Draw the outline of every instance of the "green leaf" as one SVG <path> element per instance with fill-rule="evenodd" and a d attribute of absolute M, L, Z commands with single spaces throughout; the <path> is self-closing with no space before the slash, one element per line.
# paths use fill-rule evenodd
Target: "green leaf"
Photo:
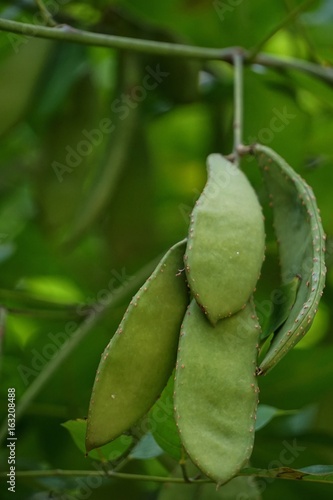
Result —
<path fill-rule="evenodd" d="M 333 472 L 333 465 L 311 465 L 313 466 L 309 466 L 299 469 L 303 472 L 305 472 L 309 474 L 321 474 L 319 475 L 326 474 L 332 474 Z"/>
<path fill-rule="evenodd" d="M 0 97 L 0 107 L 1 111 L 0 124 L 0 135 L 2 135 L 24 118 L 25 115 L 32 106 L 32 102 L 37 95 L 37 87 L 38 79 L 48 58 L 53 43 L 48 40 L 37 40 L 32 38 L 22 46 L 19 40 L 18 47 L 13 44 L 14 51 L 11 51 L 6 59 L 2 61 L 0 73 L 1 88 Z M 15 39 L 15 34 L 11 36 Z"/>
<path fill-rule="evenodd" d="M 133 449 L 130 454 L 130 459 L 138 459 L 142 460 L 154 458 L 161 455 L 163 451 L 154 439 L 153 435 L 150 432 L 145 435 Z"/>
<path fill-rule="evenodd" d="M 256 423 L 255 428 L 256 432 L 264 427 L 274 418 L 278 416 L 281 416 L 294 414 L 298 411 L 294 410 L 283 410 L 267 405 L 262 404 L 258 406 Z"/>
<path fill-rule="evenodd" d="M 8 244 L 18 236 L 26 226 L 29 220 L 33 218 L 35 211 L 33 196 L 30 188 L 23 184 L 20 185 L 20 186 L 10 192 L 6 197 L 2 196 L 0 206 L 0 244 Z"/>
<path fill-rule="evenodd" d="M 112 461 L 119 458 L 127 451 L 128 451 L 133 443 L 133 440 L 131 436 L 122 435 L 110 443 L 99 448 L 89 452 L 88 455 L 90 458 L 104 462 L 105 461 Z M 67 429 L 76 445 L 82 453 L 86 454 L 85 445 L 85 438 L 87 422 L 84 419 L 68 420 L 67 422 L 60 424 Z"/>
<path fill-rule="evenodd" d="M 84 73 L 88 71 L 87 56 L 87 48 L 77 44 L 69 44 L 59 43 L 55 48 L 50 58 L 44 75 L 38 100 L 36 104 L 35 115 L 35 120 L 44 120 L 54 114 L 64 105 L 65 99 L 68 95 L 73 85 Z"/>
<path fill-rule="evenodd" d="M 174 416 L 174 404 L 173 400 L 174 384 L 174 374 L 172 374 L 167 385 L 163 391 L 161 396 L 150 411 L 149 420 L 151 431 L 156 441 L 161 448 L 175 459 L 180 460 L 182 456 L 182 446 L 179 435 Z"/>

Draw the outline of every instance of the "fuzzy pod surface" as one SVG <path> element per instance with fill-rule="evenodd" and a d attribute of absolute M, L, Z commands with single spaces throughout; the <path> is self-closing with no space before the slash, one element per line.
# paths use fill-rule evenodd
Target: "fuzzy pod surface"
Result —
<path fill-rule="evenodd" d="M 152 274 L 133 298 L 117 330 L 102 355 L 96 375 L 91 397 L 88 415 L 86 441 L 87 451 L 106 444 L 120 435 L 146 414 L 160 395 L 170 376 L 175 365 L 180 326 L 188 303 L 188 291 L 184 275 L 178 272 L 182 266 L 185 244 L 186 239 L 171 248 L 162 259 Z"/>
<path fill-rule="evenodd" d="M 219 484 L 225 483 L 235 476 L 248 462 L 253 448 L 255 428 L 255 422 L 259 391 L 256 379 L 256 366 L 260 329 L 252 300 L 240 311 L 229 318 L 221 319 L 214 328 L 211 324 L 193 298 L 182 323 L 176 368 L 174 400 L 176 423 L 183 446 L 194 464 L 209 477 Z"/>
<path fill-rule="evenodd" d="M 218 154 L 210 154 L 207 160 L 208 179 L 204 189 L 192 212 L 187 245 L 184 258 L 186 273 L 189 285 L 196 300 L 206 313 L 212 324 L 216 324 L 219 319 L 229 316 L 242 308 L 247 302 L 252 294 L 259 276 L 264 257 L 265 245 L 265 231 L 262 210 L 255 192 L 244 173 L 234 166 L 230 161 Z"/>
<path fill-rule="evenodd" d="M 310 328 L 318 308 L 325 284 L 326 267 L 325 262 L 325 242 L 326 238 L 322 225 L 319 211 L 314 194 L 311 188 L 287 163 L 284 159 L 269 147 L 258 144 L 253 147 L 267 187 L 273 211 L 274 223 L 279 249 L 282 278 L 282 283 L 287 283 L 297 276 L 300 281 L 295 302 L 286 320 L 273 338 L 268 351 L 260 366 L 260 374 L 266 373 L 276 365 L 288 351 L 300 341 Z"/>

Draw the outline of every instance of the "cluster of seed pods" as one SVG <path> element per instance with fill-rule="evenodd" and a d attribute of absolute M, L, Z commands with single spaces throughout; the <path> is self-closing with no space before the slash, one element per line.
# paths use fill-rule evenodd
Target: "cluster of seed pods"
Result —
<path fill-rule="evenodd" d="M 188 238 L 172 247 L 166 254 L 146 282 L 133 298 L 117 330 L 102 355 L 93 387 L 88 415 L 86 442 L 87 451 L 102 446 L 127 431 L 162 401 L 171 409 L 163 421 L 164 427 L 168 425 L 168 433 L 151 418 L 157 440 L 177 460 L 185 453 L 201 471 L 220 485 L 230 480 L 247 464 L 252 452 L 258 396 L 257 374 L 267 373 L 308 330 L 315 314 L 324 284 L 324 234 L 312 191 L 298 175 L 275 153 L 267 147 L 256 145 L 250 151 L 256 155 L 273 202 L 275 227 L 280 246 L 282 281 L 292 292 L 293 299 L 289 308 L 281 309 L 269 323 L 273 339 L 259 369 L 257 365 L 258 350 L 262 335 L 252 298 L 264 259 L 265 234 L 262 210 L 255 192 L 243 172 L 221 155 L 213 154 L 207 158 L 208 176 L 206 185 L 192 212 Z"/>
<path fill-rule="evenodd" d="M 255 421 L 259 390 L 256 379 L 257 354 L 259 345 L 260 329 L 252 298 L 264 258 L 265 240 L 263 214 L 255 192 L 245 175 L 222 155 L 213 154 L 208 157 L 208 181 L 192 213 L 187 245 L 184 259 L 188 283 L 193 297 L 182 324 L 179 343 L 174 388 L 175 418 L 183 446 L 193 462 L 209 477 L 222 484 L 233 478 L 249 460 L 253 447 Z"/>

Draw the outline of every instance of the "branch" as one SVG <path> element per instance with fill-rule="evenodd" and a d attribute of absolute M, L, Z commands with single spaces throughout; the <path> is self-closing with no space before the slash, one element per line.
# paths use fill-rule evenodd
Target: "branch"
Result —
<path fill-rule="evenodd" d="M 60 25 L 56 28 L 41 26 L 13 21 L 5 19 L 0 19 L 0 31 L 19 34 L 28 37 L 34 37 L 82 44 L 91 46 L 130 50 L 143 53 L 157 54 L 163 56 L 183 57 L 206 60 L 219 60 L 232 63 L 236 53 L 242 53 L 243 57 L 244 63 L 255 63 L 274 68 L 284 68 L 295 69 L 319 78 L 329 83 L 333 83 L 333 68 L 321 66 L 298 59 L 288 58 L 288 59 L 266 54 L 258 54 L 252 61 L 250 52 L 238 47 L 230 47 L 222 49 L 201 47 L 123 37 L 88 32 L 83 30 L 79 30 L 67 25 Z"/>
<path fill-rule="evenodd" d="M 144 475 L 139 474 L 123 473 L 111 471 L 97 470 L 72 470 L 55 469 L 51 470 L 42 470 L 20 471 L 16 471 L 15 474 L 17 478 L 23 478 L 27 477 L 31 478 L 68 476 L 71 477 L 78 477 L 85 476 L 83 477 L 95 476 L 106 477 L 139 481 L 150 481 L 162 483 L 180 483 L 189 484 L 208 483 L 212 483 L 213 481 L 209 479 L 203 479 L 193 480 L 190 482 L 186 481 L 182 478 Z M 0 477 L 6 477 L 6 472 L 0 472 Z"/>
<path fill-rule="evenodd" d="M 55 28 L 24 23 L 14 21 L 5 19 L 0 19 L 0 30 L 27 36 L 62 41 L 73 42 L 91 46 L 130 50 L 138 52 L 163 55 L 202 59 L 213 59 L 232 60 L 233 48 L 222 49 L 206 48 L 165 42 L 161 42 L 125 37 L 96 33 L 76 29 L 68 25 L 59 25 Z"/>
<path fill-rule="evenodd" d="M 322 62 L 321 58 L 317 55 L 315 46 L 311 38 L 308 34 L 307 29 L 302 21 L 298 16 L 293 21 L 295 28 L 299 33 L 300 37 L 302 38 L 301 42 L 303 41 L 307 47 L 308 53 L 311 61 L 320 65 Z M 293 9 L 293 0 L 284 0 L 285 5 L 288 12 L 291 13 Z"/>
<path fill-rule="evenodd" d="M 290 22 L 294 20 L 298 17 L 300 13 L 313 4 L 315 0 L 308 0 L 303 3 L 299 5 L 290 12 L 288 14 L 280 23 L 278 23 L 259 43 L 250 51 L 249 60 L 254 61 L 257 55 L 271 38 L 282 29 L 287 26 Z"/>
<path fill-rule="evenodd" d="M 48 10 L 43 1 L 44 0 L 35 0 L 35 2 L 40 11 L 43 18 L 47 26 L 53 27 L 57 26 L 57 24 L 54 20 L 51 14 Z"/>
<path fill-rule="evenodd" d="M 321 66 L 317 64 L 304 61 L 304 60 L 293 58 L 286 58 L 263 53 L 257 55 L 254 62 L 261 65 L 278 69 L 286 69 L 297 70 L 303 72 L 320 79 L 328 83 L 333 84 L 333 67 Z"/>
<path fill-rule="evenodd" d="M 34 470 L 22 471 L 16 470 L 15 474 L 17 478 L 61 477 L 83 477 L 96 476 L 138 481 L 145 481 L 161 483 L 195 484 L 214 483 L 209 479 L 194 479 L 189 482 L 180 477 L 166 476 L 154 476 L 138 474 L 115 472 L 116 471 L 94 470 L 72 470 L 54 469 L 52 470 Z M 282 467 L 270 469 L 247 468 L 240 471 L 237 477 L 257 477 L 266 478 L 271 480 L 278 479 L 310 482 L 326 484 L 332 484 L 333 480 L 332 466 L 313 466 L 314 469 L 324 469 L 322 472 L 311 472 L 304 469 L 297 470 L 286 467 Z M 6 477 L 8 472 L 0 472 L 0 477 Z M 327 467 L 327 472 L 324 471 Z"/>
<path fill-rule="evenodd" d="M 243 124 L 243 54 L 236 54 L 234 57 L 234 121 L 233 125 L 234 131 L 234 144 L 233 153 L 235 157 L 235 162 L 236 166 L 239 166 L 239 156 L 238 149 L 242 146 Z"/>

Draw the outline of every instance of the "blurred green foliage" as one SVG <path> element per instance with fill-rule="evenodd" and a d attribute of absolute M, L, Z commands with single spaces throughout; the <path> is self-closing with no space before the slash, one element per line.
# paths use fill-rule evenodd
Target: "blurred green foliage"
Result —
<path fill-rule="evenodd" d="M 187 234 L 188 215 L 205 182 L 205 157 L 212 152 L 231 153 L 233 138 L 232 69 L 225 63 L 201 63 L 168 57 L 158 57 L 28 38 L 1 32 L 0 43 L 0 299 L 8 318 L 1 326 L 1 420 L 6 418 L 7 387 L 15 387 L 18 400 L 90 310 L 96 313 L 111 292 L 129 282 L 131 275 Z M 244 141 L 249 143 L 258 140 L 276 149 L 313 187 L 328 237 L 328 281 L 318 316 L 308 336 L 268 375 L 261 380 L 261 403 L 286 410 L 300 410 L 271 421 L 257 436 L 251 465 L 264 468 L 282 465 L 298 468 L 316 464 L 333 464 L 333 312 L 333 219 L 332 215 L 333 87 L 296 71 L 276 71 L 255 64 L 245 70 Z M 111 34 L 213 47 L 243 46 L 251 49 L 301 1 L 296 0 L 246 1 L 171 0 L 167 2 L 148 2 L 144 0 L 54 1 L 48 2 L 58 23 Z M 114 332 L 127 304 L 123 303 L 109 310 L 38 394 L 17 424 L 16 469 L 91 469 L 94 462 L 79 451 L 61 424 L 86 415 L 92 385 L 101 352 Z M 88 498 L 92 499 L 141 500 L 167 498 L 167 488 L 154 483 L 110 479 L 46 478 L 17 480 L 17 497 L 23 499 L 66 498 Z M 265 47 L 268 52 L 332 65 L 333 4 L 328 0 L 317 0 L 307 12 L 285 26 Z M 243 167 L 258 192 L 265 209 L 268 235 L 266 259 L 256 297 L 260 314 L 265 316 L 273 290 L 279 285 L 279 266 L 266 196 L 254 161 L 243 161 Z M 332 486 L 291 481 L 261 479 L 258 483 L 262 499 L 326 499 L 332 495 Z M 132 458 L 122 471 L 164 476 L 178 464 L 168 456 L 140 460 Z M 1 2 L 1 17 L 43 24 L 34 1 Z M 284 449 L 296 441 L 300 448 L 284 462 Z M 1 449 L 1 470 L 7 470 L 7 448 Z M 1 484 L 1 498 L 5 498 L 7 488 Z"/>

